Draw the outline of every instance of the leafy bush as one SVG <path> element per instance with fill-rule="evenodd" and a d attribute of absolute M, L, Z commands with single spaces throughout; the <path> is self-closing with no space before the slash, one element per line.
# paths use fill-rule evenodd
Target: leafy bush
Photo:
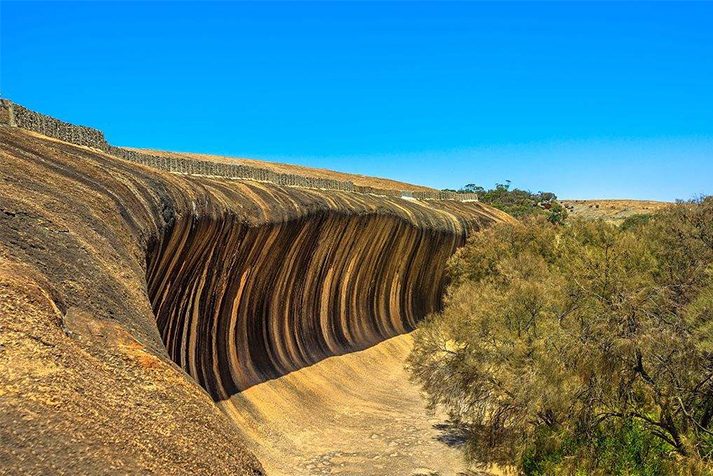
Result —
<path fill-rule="evenodd" d="M 628 419 L 619 424 L 609 422 L 590 437 L 575 437 L 571 435 L 565 435 L 547 427 L 540 427 L 533 443 L 527 447 L 522 459 L 522 470 L 526 475 L 543 476 L 580 474 L 585 475 L 594 474 L 652 476 L 664 474 L 674 469 L 661 455 L 671 451 L 670 446 L 645 430 L 642 424 L 633 419 Z"/>
<path fill-rule="evenodd" d="M 620 225 L 623 230 L 635 230 L 646 225 L 651 219 L 653 215 L 649 213 L 643 213 L 639 214 L 636 214 L 626 217 Z"/>
<path fill-rule="evenodd" d="M 557 227 L 538 214 L 525 219 L 522 225 L 500 225 L 474 235 L 449 261 L 451 282 L 442 312 L 428 317 L 415 333 L 415 345 L 408 362 L 413 379 L 424 387 L 431 406 L 442 405 L 467 433 L 466 456 L 474 461 L 516 464 L 525 474 L 712 474 L 713 468 L 713 197 L 689 203 L 679 203 L 629 228 L 577 220 Z"/>

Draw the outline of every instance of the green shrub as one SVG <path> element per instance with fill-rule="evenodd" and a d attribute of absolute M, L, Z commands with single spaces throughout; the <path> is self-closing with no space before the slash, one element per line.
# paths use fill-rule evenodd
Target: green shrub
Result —
<path fill-rule="evenodd" d="M 651 219 L 653 215 L 649 213 L 642 214 L 636 214 L 626 217 L 620 226 L 622 230 L 629 231 L 634 231 L 643 227 L 648 224 Z"/>
<path fill-rule="evenodd" d="M 511 189 L 511 184 L 509 180 L 504 184 L 497 183 L 494 189 L 488 189 L 469 183 L 459 190 L 460 193 L 477 193 L 480 201 L 504 211 L 517 218 L 522 218 L 534 215 L 541 215 L 546 217 L 553 223 L 563 223 L 567 216 L 567 211 L 556 200 L 556 195 L 551 192 L 543 192 L 533 193 L 527 190 Z M 455 191 L 450 189 L 444 189 L 444 191 Z"/>
<path fill-rule="evenodd" d="M 431 406 L 443 406 L 468 436 L 465 448 L 469 460 L 513 464 L 526 474 L 713 474 L 713 197 L 674 205 L 645 219 L 631 220 L 631 226 L 619 227 L 601 222 L 572 221 L 556 226 L 541 215 L 530 216 L 517 225 L 498 225 L 475 235 L 448 261 L 451 280 L 442 312 L 428 317 L 418 328 L 408 364 L 413 380 L 422 385 Z"/>
<path fill-rule="evenodd" d="M 618 424 L 609 423 L 589 438 L 577 438 L 569 434 L 552 438 L 554 430 L 544 426 L 539 428 L 532 444 L 527 447 L 523 455 L 522 468 L 524 475 L 541 476 L 581 474 L 586 475 L 596 474 L 640 476 L 655 476 L 669 473 L 672 469 L 666 456 L 672 452 L 673 448 L 662 440 L 653 436 L 637 421 L 630 419 Z M 559 442 L 553 446 L 552 440 Z"/>

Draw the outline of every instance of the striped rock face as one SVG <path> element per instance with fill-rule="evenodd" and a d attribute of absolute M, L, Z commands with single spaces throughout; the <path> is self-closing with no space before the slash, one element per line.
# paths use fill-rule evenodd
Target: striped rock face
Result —
<path fill-rule="evenodd" d="M 404 216 L 393 213 L 348 213 L 348 198 L 340 197 L 342 210 L 330 207 L 281 222 L 250 226 L 235 216 L 209 217 L 192 214 L 181 217 L 152 251 L 148 271 L 149 294 L 161 333 L 170 356 L 185 369 L 218 401 L 254 384 L 280 376 L 316 362 L 328 356 L 365 348 L 392 336 L 412 330 L 418 320 L 438 308 L 444 285 L 444 268 L 446 260 L 465 239 L 466 227 L 479 227 L 479 220 L 462 223 L 442 211 L 414 206 L 401 210 Z M 427 227 L 417 225 L 429 219 L 435 221 Z"/>
<path fill-rule="evenodd" d="M 362 349 L 412 329 L 426 314 L 438 309 L 445 284 L 444 269 L 448 257 L 477 229 L 512 218 L 478 202 L 420 201 L 348 192 L 282 187 L 273 184 L 180 175 L 154 170 L 90 148 L 68 144 L 14 128 L 0 126 L 0 294 L 12 306 L 0 309 L 0 325 L 16 331 L 1 332 L 0 396 L 5 400 L 0 428 L 14 428 L 11 435 L 2 434 L 5 448 L 32 448 L 32 452 L 0 456 L 15 473 L 72 466 L 80 473 L 117 463 L 127 471 L 151 471 L 161 474 L 260 474 L 260 465 L 244 448 L 233 424 L 193 382 L 203 387 L 214 400 L 223 401 L 248 387 L 289 373 L 330 356 Z M 74 456 L 88 444 L 111 449 L 78 462 Z M 32 424 L 15 422 L 35 414 Z M 75 432 L 83 437 L 64 438 Z"/>

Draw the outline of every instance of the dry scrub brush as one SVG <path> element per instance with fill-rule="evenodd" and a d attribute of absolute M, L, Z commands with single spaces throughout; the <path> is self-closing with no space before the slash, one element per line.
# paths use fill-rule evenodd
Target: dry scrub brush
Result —
<path fill-rule="evenodd" d="M 531 218 L 518 225 L 500 225 L 476 234 L 448 263 L 452 280 L 443 311 L 426 319 L 416 333 L 415 346 L 408 363 L 412 376 L 424 389 L 432 406 L 442 405 L 468 433 L 467 455 L 472 461 L 514 463 L 525 474 L 709 474 L 713 467 L 713 197 L 677 204 L 655 215 L 649 220 L 620 228 L 601 222 L 574 221 L 557 226 L 540 217 Z"/>

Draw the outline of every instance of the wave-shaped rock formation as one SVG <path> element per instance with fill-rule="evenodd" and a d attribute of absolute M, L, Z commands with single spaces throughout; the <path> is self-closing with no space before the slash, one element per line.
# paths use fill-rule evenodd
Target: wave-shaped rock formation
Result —
<path fill-rule="evenodd" d="M 149 291 L 157 321 L 169 354 L 217 399 L 224 399 L 250 385 L 291 372 L 328 356 L 359 349 L 413 329 L 417 320 L 437 309 L 443 289 L 445 261 L 470 231 L 489 221 L 480 212 L 484 207 L 476 204 L 459 208 L 460 216 L 442 209 L 406 202 L 381 201 L 377 207 L 372 198 L 355 195 L 332 195 L 329 199 L 294 191 L 262 190 L 261 207 L 270 209 L 262 223 L 247 224 L 238 214 L 211 216 L 187 215 L 179 219 L 152 252 L 148 270 Z M 223 190 L 227 202 L 255 206 L 244 199 L 259 191 L 246 183 L 242 191 Z M 469 220 L 462 213 L 467 209 L 472 213 Z M 279 217 L 277 223 L 268 217 Z"/>
<path fill-rule="evenodd" d="M 52 139 L 13 127 L 0 127 L 0 297 L 0 340 L 0 396 L 3 400 L 1 458 L 10 472 L 41 473 L 52 468 L 71 468 L 82 473 L 257 474 L 263 470 L 245 448 L 233 425 L 192 381 L 203 387 L 214 400 L 224 400 L 244 389 L 334 355 L 361 349 L 413 328 L 419 319 L 438 308 L 444 285 L 444 261 L 475 230 L 510 217 L 477 202 L 419 201 L 341 191 L 285 187 L 272 184 L 173 174 L 138 165 L 101 151 Z"/>

